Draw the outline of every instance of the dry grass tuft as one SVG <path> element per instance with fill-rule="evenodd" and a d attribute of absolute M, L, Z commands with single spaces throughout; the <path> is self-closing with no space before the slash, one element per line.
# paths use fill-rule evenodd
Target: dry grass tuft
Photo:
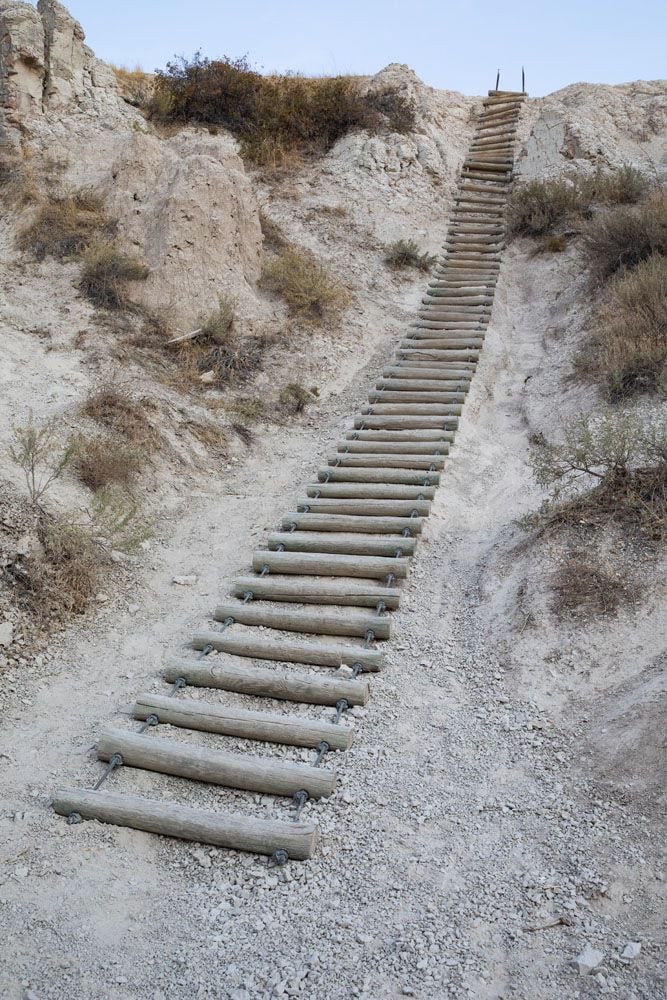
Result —
<path fill-rule="evenodd" d="M 599 313 L 593 332 L 576 357 L 576 369 L 582 377 L 601 383 L 609 399 L 615 401 L 642 392 L 667 392 L 667 257 L 655 254 L 630 271 L 619 275 L 612 282 L 609 300 Z"/>
<path fill-rule="evenodd" d="M 289 414 L 294 415 L 304 412 L 305 408 L 316 400 L 319 394 L 319 390 L 315 387 L 308 389 L 303 386 L 299 383 L 289 383 L 279 393 L 278 401 L 282 409 Z"/>
<path fill-rule="evenodd" d="M 620 206 L 602 213 L 590 222 L 584 231 L 582 252 L 590 264 L 593 279 L 601 283 L 620 270 L 633 267 L 655 254 L 667 254 L 667 188 L 657 188 L 645 200 L 634 206 Z"/>
<path fill-rule="evenodd" d="M 23 596 L 31 610 L 41 622 L 65 622 L 70 616 L 82 614 L 98 588 L 103 562 L 101 552 L 95 544 L 91 530 L 61 518 L 45 520 L 38 530 L 42 551 L 25 558 L 19 575 L 15 572 L 15 578 L 20 583 Z"/>
<path fill-rule="evenodd" d="M 264 401 L 257 397 L 242 396 L 231 400 L 226 405 L 226 409 L 231 419 L 235 430 L 243 437 L 242 430 L 247 432 L 246 424 L 251 424 L 263 419 L 266 415 L 266 410 Z"/>
<path fill-rule="evenodd" d="M 259 219 L 264 239 L 264 244 L 266 248 L 276 252 L 281 250 L 289 246 L 289 242 L 279 225 L 274 220 L 269 217 L 263 209 L 259 210 Z"/>
<path fill-rule="evenodd" d="M 95 392 L 83 403 L 82 412 L 100 426 L 117 434 L 126 441 L 138 446 L 158 443 L 160 436 L 146 417 L 145 411 L 150 405 L 147 399 L 135 400 L 124 389 L 108 384 Z"/>
<path fill-rule="evenodd" d="M 79 286 L 83 293 L 98 307 L 114 310 L 124 309 L 129 307 L 128 283 L 147 279 L 149 272 L 148 267 L 134 257 L 124 253 L 113 243 L 95 242 L 86 249 Z"/>
<path fill-rule="evenodd" d="M 220 296 L 217 310 L 203 319 L 200 324 L 202 340 L 208 340 L 220 345 L 228 342 L 235 319 L 235 301 L 227 296 Z"/>
<path fill-rule="evenodd" d="M 412 240 L 399 240 L 386 247 L 384 260 L 386 264 L 395 269 L 401 269 L 411 267 L 426 272 L 437 262 L 437 256 L 428 254 L 427 252 L 421 253 L 416 243 Z"/>
<path fill-rule="evenodd" d="M 101 439 L 81 437 L 76 441 L 74 466 L 81 482 L 94 492 L 114 486 L 129 490 L 145 462 L 145 458 L 140 449 L 121 443 L 110 438 Z"/>
<path fill-rule="evenodd" d="M 339 139 L 353 130 L 365 129 L 374 132 L 385 129 L 406 132 L 414 128 L 414 109 L 410 101 L 390 87 L 378 92 L 367 92 L 359 79 L 347 76 L 308 78 L 292 74 L 265 76 L 254 70 L 245 58 L 209 60 L 198 52 L 189 60 L 183 58 L 167 64 L 166 70 L 157 72 L 149 113 L 154 119 L 170 122 L 198 122 L 228 129 L 239 137 L 244 156 L 255 164 L 274 167 L 297 165 L 304 157 L 325 153 Z"/>
<path fill-rule="evenodd" d="M 555 253 L 565 252 L 567 245 L 567 239 L 565 235 L 551 235 L 545 237 L 543 243 L 543 247 L 546 252 Z"/>
<path fill-rule="evenodd" d="M 265 288 L 278 294 L 284 299 L 292 313 L 316 323 L 338 319 L 342 311 L 350 302 L 350 295 L 336 279 L 331 276 L 324 266 L 320 264 L 311 256 L 289 247 L 266 263 L 262 273 L 261 283 Z"/>
<path fill-rule="evenodd" d="M 119 92 L 123 100 L 133 106 L 141 108 L 148 106 L 152 97 L 154 84 L 154 75 L 146 72 L 138 66 L 131 70 L 125 67 L 112 66 L 118 85 Z"/>
<path fill-rule="evenodd" d="M 602 616 L 614 614 L 622 602 L 627 601 L 632 595 L 625 581 L 608 566 L 576 556 L 570 556 L 560 568 L 553 574 L 552 581 L 554 596 L 553 608 L 559 616 L 590 614 Z"/>
<path fill-rule="evenodd" d="M 116 226 L 105 214 L 102 197 L 91 190 L 80 190 L 40 205 L 32 222 L 22 233 L 19 240 L 21 248 L 30 251 L 39 261 L 48 256 L 64 259 L 81 255 L 93 240 L 103 236 L 113 236 Z"/>

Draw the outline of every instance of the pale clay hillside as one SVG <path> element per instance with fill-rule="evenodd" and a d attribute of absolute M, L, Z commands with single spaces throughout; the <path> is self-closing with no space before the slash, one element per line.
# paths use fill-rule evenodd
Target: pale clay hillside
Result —
<path fill-rule="evenodd" d="M 471 1000 L 571 1000 L 602 995 L 625 1000 L 660 1000 L 665 979 L 660 817 L 664 815 L 665 513 L 640 530 L 605 519 L 536 526 L 533 516 L 551 491 L 532 472 L 536 450 L 562 439 L 579 415 L 620 416 L 657 432 L 665 420 L 664 388 L 614 398 L 580 369 L 600 309 L 613 305 L 613 283 L 592 285 L 580 218 L 540 239 L 520 235 L 507 241 L 480 360 L 385 650 L 385 670 L 372 677 L 370 703 L 353 711 L 355 742 L 334 758 L 339 787 L 329 799 L 309 801 L 302 815 L 319 826 L 320 844 L 311 860 L 271 867 L 263 857 L 92 822 L 69 825 L 49 807 L 56 789 L 92 787 L 104 769 L 92 749 L 108 724 L 130 729 L 130 705 L 139 692 L 166 693 L 160 671 L 230 594 L 230 586 L 333 450 L 416 316 L 450 226 L 455 192 L 484 98 L 426 87 L 408 66 L 393 64 L 356 84 L 364 94 L 398 94 L 414 115 L 408 129 L 353 130 L 321 153 L 272 168 L 251 163 L 237 137 L 223 128 L 161 121 L 123 98 L 115 72 L 85 45 L 84 30 L 59 3 L 0 0 L 0 788 L 0 996 L 9 1000 L 103 1000 L 421 998 Z M 578 84 L 523 104 L 517 125 L 514 184 L 633 169 L 658 189 L 667 175 L 667 81 L 640 81 L 617 86 Z M 109 788 L 208 809 L 288 819 L 290 801 L 126 767 L 110 777 Z M 34 508 L 17 455 L 17 433 L 31 415 L 36 428 L 53 421 L 45 462 L 67 461 Z M 291 252 L 320 297 L 306 306 L 286 294 L 280 268 Z M 387 266 L 388 246 L 414 240 L 426 270 Z M 74 525 L 81 564 L 76 587 L 64 559 L 63 525 Z M 313 750 L 260 745 L 266 757 L 311 763 Z M 100 285 L 100 261 L 125 271 Z M 212 749 L 235 741 L 197 734 Z M 599 589 L 570 599 L 589 577 Z"/>

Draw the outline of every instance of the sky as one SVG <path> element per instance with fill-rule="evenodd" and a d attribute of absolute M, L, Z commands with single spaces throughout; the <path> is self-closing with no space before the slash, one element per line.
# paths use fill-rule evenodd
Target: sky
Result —
<path fill-rule="evenodd" d="M 391 62 L 407 63 L 428 85 L 478 95 L 494 86 L 497 68 L 501 73 L 501 89 L 521 89 L 521 66 L 526 68 L 526 90 L 538 97 L 575 82 L 616 83 L 667 77 L 667 3 L 650 0 L 553 0 L 549 3 L 521 0 L 294 0 L 68 0 L 65 4 L 83 25 L 87 42 L 99 57 L 115 64 L 152 70 L 163 66 L 175 55 L 191 55 L 198 49 L 212 58 L 247 56 L 253 67 L 267 72 L 290 70 L 310 75 L 373 74 Z"/>

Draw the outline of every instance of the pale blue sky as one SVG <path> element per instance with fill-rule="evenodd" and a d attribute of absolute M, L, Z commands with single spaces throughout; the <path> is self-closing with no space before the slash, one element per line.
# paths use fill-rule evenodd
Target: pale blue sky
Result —
<path fill-rule="evenodd" d="M 550 0 L 367 0 L 194 0 L 70 0 L 65 4 L 83 25 L 88 42 L 100 57 L 119 64 L 154 70 L 176 54 L 190 55 L 198 48 L 211 57 L 248 55 L 252 64 L 263 70 L 291 70 L 310 74 L 373 73 L 392 61 L 407 63 L 430 85 L 479 95 L 494 84 L 497 66 L 501 68 L 501 87 L 519 89 L 522 62 L 526 67 L 527 90 L 536 97 L 579 81 L 615 83 L 667 77 L 667 4 L 653 0 Z"/>

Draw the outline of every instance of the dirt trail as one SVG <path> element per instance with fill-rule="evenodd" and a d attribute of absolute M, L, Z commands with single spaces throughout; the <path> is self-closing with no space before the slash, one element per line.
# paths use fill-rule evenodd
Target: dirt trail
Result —
<path fill-rule="evenodd" d="M 661 995 L 657 945 L 657 845 L 643 814 L 598 791 L 577 763 L 585 733 L 581 721 L 548 711 L 550 680 L 538 658 L 526 664 L 542 697 L 526 696 L 519 671 L 503 654 L 488 595 L 490 564 L 516 530 L 513 519 L 538 501 L 528 473 L 524 381 L 546 349 L 534 315 L 527 324 L 523 297 L 536 277 L 551 291 L 567 279 L 554 264 L 548 270 L 516 251 L 508 252 L 483 357 L 395 628 L 387 670 L 373 680 L 373 699 L 367 715 L 356 719 L 361 738 L 337 762 L 342 785 L 332 800 L 307 805 L 323 830 L 323 848 L 312 861 L 274 870 L 259 858 L 164 841 L 132 831 L 88 823 L 70 828 L 48 810 L 47 797 L 57 784 L 90 784 L 100 771 L 90 750 L 101 724 L 116 718 L 133 692 L 156 687 L 159 668 L 205 617 L 233 574 L 246 566 L 255 540 L 285 510 L 342 428 L 391 346 L 376 353 L 337 397 L 329 397 L 308 425 L 271 429 L 221 490 L 212 474 L 209 491 L 183 497 L 173 512 L 173 530 L 151 556 L 133 615 L 116 607 L 101 613 L 87 635 L 74 632 L 61 643 L 57 659 L 28 710 L 8 720 L 0 748 L 4 799 L 0 823 L 3 848 L 0 902 L 5 942 L 0 970 L 0 994 L 9 998 L 226 998 L 240 1000 L 286 995 L 327 1000 L 350 997 L 571 998 L 607 994 L 629 1000 L 654 1000 Z M 128 790 L 155 789 L 201 805 L 234 805 L 235 792 L 155 776 L 145 779 L 123 772 L 112 779 Z M 606 953 L 597 975 L 580 979 L 567 963 L 588 944 Z M 640 960 L 624 964 L 617 956 L 631 939 L 643 942 Z M 541 385 L 530 404 L 547 414 L 554 397 Z M 174 573 L 197 573 L 195 587 L 173 587 Z"/>

